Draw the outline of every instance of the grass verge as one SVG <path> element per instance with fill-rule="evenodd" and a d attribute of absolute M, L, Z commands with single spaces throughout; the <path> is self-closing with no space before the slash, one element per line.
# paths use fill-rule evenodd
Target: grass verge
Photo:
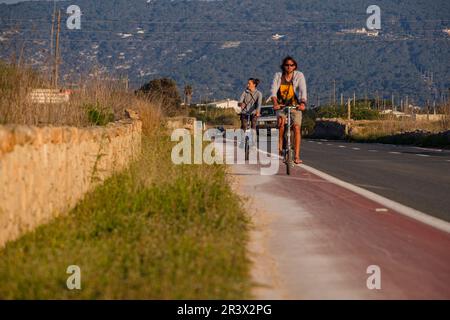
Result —
<path fill-rule="evenodd" d="M 171 144 L 167 137 L 152 136 L 143 141 L 143 156 L 125 172 L 114 176 L 85 197 L 69 214 L 58 218 L 13 242 L 0 251 L 0 299 L 238 299 L 247 298 L 250 290 L 249 265 L 245 249 L 248 233 L 248 222 L 239 199 L 231 190 L 226 180 L 225 166 L 174 166 L 170 159 Z M 69 275 L 65 272 L 69 265 L 78 265 L 81 269 L 81 290 L 69 291 L 65 283 Z"/>

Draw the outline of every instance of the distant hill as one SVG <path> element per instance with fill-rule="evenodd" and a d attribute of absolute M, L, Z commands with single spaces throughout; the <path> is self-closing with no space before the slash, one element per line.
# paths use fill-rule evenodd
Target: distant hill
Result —
<path fill-rule="evenodd" d="M 278 70 L 282 57 L 289 54 L 297 58 L 307 78 L 311 103 L 327 103 L 332 95 L 335 80 L 338 100 L 341 92 L 349 97 L 355 91 L 359 97 L 378 95 L 390 99 L 391 95 L 407 97 L 412 103 L 421 103 L 447 93 L 450 86 L 450 36 L 442 31 L 450 26 L 450 2 L 418 0 L 400 1 L 377 0 L 382 10 L 382 32 L 377 38 L 363 34 L 342 33 L 343 29 L 364 28 L 368 15 L 364 12 L 373 1 L 359 0 L 309 0 L 295 1 L 279 0 L 169 1 L 155 0 L 149 1 L 111 0 L 105 1 L 77 0 L 83 12 L 81 31 L 69 31 L 63 23 L 61 38 L 62 62 L 61 71 L 67 83 L 79 81 L 79 74 L 108 73 L 120 76 L 128 76 L 134 88 L 156 77 L 173 77 L 180 87 L 190 83 L 194 89 L 194 100 L 232 98 L 239 95 L 248 77 L 258 77 L 263 80 L 261 88 L 267 95 L 273 73 Z M 51 18 L 53 3 L 45 1 L 0 5 L 0 57 L 7 59 L 22 52 L 25 61 L 44 70 L 48 60 Z M 61 1 L 56 3 L 64 10 L 73 2 Z M 276 34 L 285 35 L 276 41 L 271 37 Z"/>

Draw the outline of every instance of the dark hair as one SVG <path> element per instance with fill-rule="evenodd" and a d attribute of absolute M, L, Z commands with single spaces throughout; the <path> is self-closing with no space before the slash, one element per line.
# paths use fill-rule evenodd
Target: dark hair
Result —
<path fill-rule="evenodd" d="M 260 80 L 256 78 L 249 78 L 248 81 L 252 81 L 255 85 L 256 88 L 259 84 L 260 82 Z"/>
<path fill-rule="evenodd" d="M 298 68 L 297 62 L 296 61 L 293 57 L 289 56 L 288 56 L 284 58 L 280 67 L 283 73 L 284 73 L 285 69 L 284 68 L 285 64 L 289 61 L 292 61 L 295 66 L 296 71 Z"/>

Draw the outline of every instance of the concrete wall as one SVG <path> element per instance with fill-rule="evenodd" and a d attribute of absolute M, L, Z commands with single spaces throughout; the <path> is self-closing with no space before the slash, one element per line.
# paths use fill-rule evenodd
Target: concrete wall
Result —
<path fill-rule="evenodd" d="M 105 127 L 80 128 L 68 127 L 45 127 L 41 128 L 26 126 L 0 126 L 0 248 L 7 242 L 65 212 L 72 208 L 83 196 L 87 192 L 92 190 L 94 186 L 113 174 L 127 167 L 130 162 L 139 155 L 141 148 L 141 141 L 142 123 L 135 117 L 109 124 Z"/>

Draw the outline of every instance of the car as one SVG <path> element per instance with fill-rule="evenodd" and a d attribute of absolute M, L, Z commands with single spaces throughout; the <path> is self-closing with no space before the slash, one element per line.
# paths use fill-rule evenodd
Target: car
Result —
<path fill-rule="evenodd" d="M 259 129 L 267 129 L 267 132 L 269 136 L 270 134 L 270 130 L 273 128 L 277 128 L 277 118 L 276 113 L 272 105 L 266 105 L 261 107 L 260 116 L 257 121 L 257 131 L 259 134 Z"/>

